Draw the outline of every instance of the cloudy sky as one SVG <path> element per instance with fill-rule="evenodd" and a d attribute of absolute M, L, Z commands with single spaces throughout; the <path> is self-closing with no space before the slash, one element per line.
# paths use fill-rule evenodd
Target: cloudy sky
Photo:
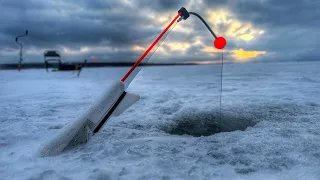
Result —
<path fill-rule="evenodd" d="M 24 62 L 43 62 L 43 52 L 52 48 L 60 51 L 65 61 L 81 61 L 86 58 L 96 57 L 99 61 L 136 61 L 176 15 L 178 10 L 183 6 L 189 11 L 197 12 L 206 20 L 216 34 L 227 38 L 227 45 L 224 51 L 225 60 L 236 62 L 261 61 L 320 60 L 320 12 L 320 0 L 314 0 L 168 0 L 31 0 L 0 0 L 0 63 L 9 62 L 14 63 L 18 62 L 19 47 L 14 40 L 16 36 L 24 34 L 25 30 L 29 30 L 29 35 L 18 40 L 24 45 Z M 201 22 L 196 17 L 192 16 L 188 19 L 175 24 L 172 31 L 150 59 L 149 62 L 196 61 L 211 61 L 220 60 L 221 52 L 213 47 L 213 37 Z"/>

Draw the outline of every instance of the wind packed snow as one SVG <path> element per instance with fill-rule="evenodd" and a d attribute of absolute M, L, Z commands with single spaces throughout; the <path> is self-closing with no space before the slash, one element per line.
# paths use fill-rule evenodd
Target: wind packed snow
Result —
<path fill-rule="evenodd" d="M 176 179 L 270 179 L 274 180 L 297 179 L 315 180 L 320 178 L 320 62 L 295 62 L 290 63 L 241 64 L 224 65 L 222 108 L 222 123 L 219 119 L 220 65 L 145 67 L 135 78 L 127 90 L 142 96 L 139 101 L 118 117 L 114 117 L 107 122 L 99 133 L 93 136 L 88 143 L 67 151 L 58 156 L 39 158 L 34 156 L 43 141 L 57 133 L 68 123 L 72 121 L 93 102 L 112 81 L 120 79 L 129 68 L 106 68 L 84 69 L 78 79 L 70 72 L 53 72 L 47 73 L 43 70 L 7 71 L 0 71 L 0 179 L 9 180 L 38 180 L 43 179 L 48 180 L 57 179 L 61 180 L 112 179 L 159 179 L 163 180 Z"/>

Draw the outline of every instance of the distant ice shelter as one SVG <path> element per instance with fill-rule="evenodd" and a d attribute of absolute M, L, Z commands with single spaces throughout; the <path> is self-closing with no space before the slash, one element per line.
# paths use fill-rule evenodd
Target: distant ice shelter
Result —
<path fill-rule="evenodd" d="M 61 55 L 60 55 L 59 51 L 55 50 L 49 50 L 44 52 L 44 62 L 47 73 L 49 68 L 53 68 L 52 72 L 53 71 L 69 71 L 80 70 L 75 64 L 69 63 L 63 63 L 61 59 Z"/>

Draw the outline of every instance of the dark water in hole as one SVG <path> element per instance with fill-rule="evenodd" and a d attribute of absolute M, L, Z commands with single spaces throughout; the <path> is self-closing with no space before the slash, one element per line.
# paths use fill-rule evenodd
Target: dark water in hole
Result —
<path fill-rule="evenodd" d="M 248 127 L 254 126 L 258 121 L 254 118 L 249 115 L 240 115 L 236 113 L 230 114 L 222 114 L 222 121 L 220 121 L 220 116 L 219 112 L 213 111 L 200 111 L 189 109 L 191 110 L 184 111 L 177 115 L 173 116 L 171 123 L 165 125 L 160 128 L 167 133 L 175 135 L 185 135 L 183 134 L 191 135 L 196 137 L 205 136 L 209 136 L 217 133 L 224 132 L 229 132 L 239 130 L 244 130 Z"/>
<path fill-rule="evenodd" d="M 275 104 L 277 103 L 265 106 L 250 105 L 246 107 L 230 107 L 226 109 L 222 114 L 222 120 L 220 120 L 220 114 L 218 109 L 206 110 L 202 110 L 195 108 L 187 108 L 172 116 L 168 124 L 163 125 L 159 128 L 167 133 L 175 135 L 185 135 L 183 134 L 191 135 L 196 137 L 205 136 L 209 136 L 217 133 L 224 132 L 228 132 L 240 130 L 242 131 L 249 127 L 253 127 L 259 122 L 266 120 L 270 121 L 274 121 L 274 123 L 285 121 L 292 119 L 297 116 L 306 115 L 312 111 L 316 110 L 316 106 L 287 103 Z"/>

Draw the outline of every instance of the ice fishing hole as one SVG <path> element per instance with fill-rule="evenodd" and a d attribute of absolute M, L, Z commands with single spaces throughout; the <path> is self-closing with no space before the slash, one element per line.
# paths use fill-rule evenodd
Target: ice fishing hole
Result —
<path fill-rule="evenodd" d="M 228 132 L 240 130 L 243 131 L 247 128 L 252 127 L 258 122 L 255 118 L 247 114 L 246 115 L 237 113 L 235 112 L 226 114 L 226 113 L 222 114 L 222 120 L 220 124 L 220 115 L 218 111 L 202 111 L 190 109 L 181 112 L 178 114 L 174 115 L 168 124 L 161 126 L 161 130 L 165 131 L 167 133 L 174 135 L 189 135 L 197 137 L 204 136 L 209 136 L 217 133 L 224 132 Z"/>

